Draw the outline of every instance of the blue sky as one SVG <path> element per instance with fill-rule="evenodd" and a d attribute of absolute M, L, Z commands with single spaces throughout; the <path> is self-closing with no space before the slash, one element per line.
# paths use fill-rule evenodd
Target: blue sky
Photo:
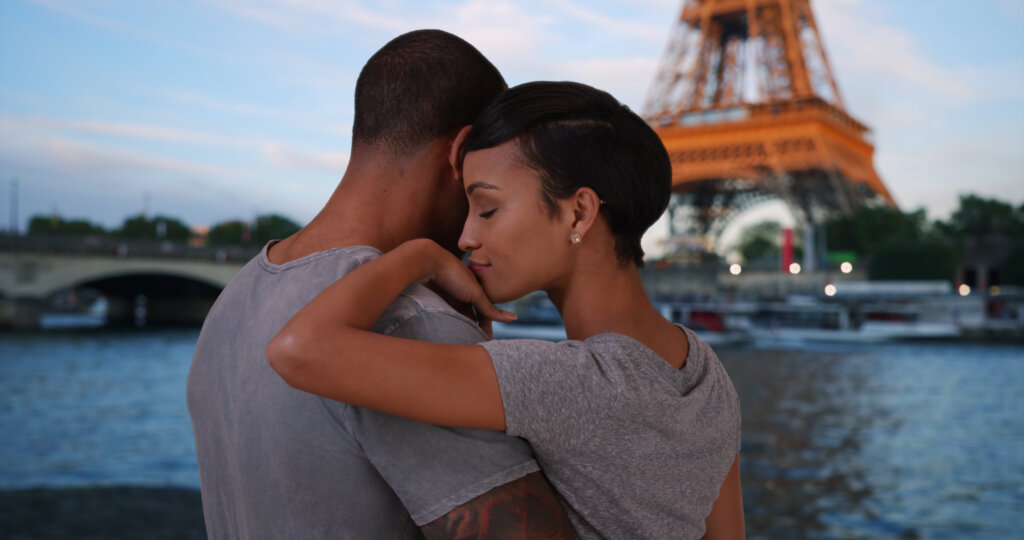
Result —
<path fill-rule="evenodd" d="M 277 211 L 303 223 L 317 212 L 343 174 L 349 148 L 353 83 L 364 61 L 391 37 L 415 28 L 437 27 L 459 34 L 482 50 L 514 84 L 539 79 L 578 80 L 607 90 L 640 111 L 682 0 L 438 0 L 434 1 L 230 0 L 131 1 L 111 0 L 1 0 L 0 5 L 0 189 L 0 228 L 9 228 L 11 179 L 18 178 L 20 228 L 32 214 L 52 212 L 114 226 L 142 210 L 176 216 L 195 226 Z M 961 193 L 972 192 L 1021 204 L 1024 200 L 1024 0 L 900 0 L 816 0 L 812 1 L 832 66 L 848 111 L 874 129 L 876 168 L 904 209 L 926 208 L 931 218 L 948 216 Z"/>

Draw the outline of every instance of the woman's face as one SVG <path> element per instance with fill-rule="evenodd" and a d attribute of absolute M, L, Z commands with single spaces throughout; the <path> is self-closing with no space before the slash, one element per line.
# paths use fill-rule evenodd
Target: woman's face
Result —
<path fill-rule="evenodd" d="M 548 290 L 558 285 L 566 271 L 569 257 L 572 218 L 564 208 L 559 216 L 551 216 L 542 202 L 538 174 L 524 166 L 515 140 L 495 147 L 467 153 L 463 166 L 464 184 L 469 203 L 469 211 L 459 243 L 460 249 L 470 252 L 468 266 L 475 273 L 488 296 L 496 303 L 515 299 L 535 290 Z"/>

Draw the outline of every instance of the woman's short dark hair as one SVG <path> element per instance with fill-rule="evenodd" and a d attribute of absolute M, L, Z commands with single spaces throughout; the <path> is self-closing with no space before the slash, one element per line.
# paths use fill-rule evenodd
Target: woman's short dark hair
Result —
<path fill-rule="evenodd" d="M 551 216 L 558 213 L 555 201 L 567 198 L 583 186 L 593 189 L 603 202 L 601 210 L 608 222 L 615 241 L 616 253 L 622 263 L 643 266 L 642 234 L 662 215 L 668 205 L 671 189 L 671 164 L 667 152 L 658 136 L 646 122 L 609 94 L 586 85 L 572 82 L 531 82 L 514 87 L 501 94 L 477 119 L 465 142 L 463 153 L 495 147 L 510 140 L 516 140 L 525 165 L 539 174 L 541 181 L 541 198 Z"/>
<path fill-rule="evenodd" d="M 362 69 L 356 83 L 354 120 L 352 130 L 353 146 L 383 144 L 398 155 L 471 123 L 482 110 L 507 87 L 498 69 L 472 45 L 455 35 L 439 30 L 428 29 L 412 31 L 394 38 L 374 54 Z"/>

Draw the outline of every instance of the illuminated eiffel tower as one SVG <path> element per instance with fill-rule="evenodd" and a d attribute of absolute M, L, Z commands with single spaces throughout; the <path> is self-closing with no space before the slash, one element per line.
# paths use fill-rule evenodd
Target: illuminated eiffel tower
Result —
<path fill-rule="evenodd" d="M 644 115 L 660 135 L 672 159 L 674 196 L 669 208 L 671 234 L 698 238 L 711 250 L 730 218 L 769 199 L 783 199 L 803 225 L 811 225 L 835 214 L 848 214 L 865 205 L 896 205 L 874 168 L 870 129 L 847 113 L 824 50 L 809 0 L 686 0 L 646 102 Z"/>

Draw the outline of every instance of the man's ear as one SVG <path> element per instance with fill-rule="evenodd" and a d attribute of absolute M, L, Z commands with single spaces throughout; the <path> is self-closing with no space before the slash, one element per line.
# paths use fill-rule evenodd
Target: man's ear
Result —
<path fill-rule="evenodd" d="M 454 139 L 451 146 L 448 158 L 449 164 L 453 171 L 454 176 L 456 179 L 461 181 L 462 176 L 459 162 L 459 158 L 466 138 L 472 127 L 467 125 L 460 129 L 460 130 Z"/>

